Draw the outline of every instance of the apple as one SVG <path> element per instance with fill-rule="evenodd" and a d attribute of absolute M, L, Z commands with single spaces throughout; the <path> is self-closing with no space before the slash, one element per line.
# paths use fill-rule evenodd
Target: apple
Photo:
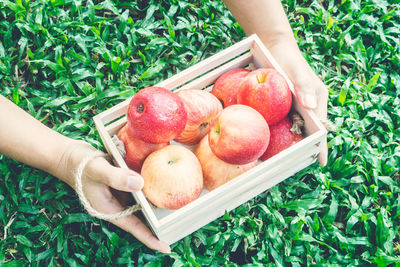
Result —
<path fill-rule="evenodd" d="M 291 131 L 292 125 L 291 120 L 286 116 L 284 119 L 275 124 L 270 127 L 270 142 L 265 153 L 259 158 L 263 161 L 268 159 L 277 154 L 285 149 L 302 140 L 303 138 L 302 134 L 296 134 Z"/>
<path fill-rule="evenodd" d="M 127 124 L 118 131 L 118 137 L 124 144 L 126 155 L 125 153 L 124 160 L 129 168 L 135 171 L 140 173 L 141 168 L 143 163 L 145 159 L 150 153 L 168 145 L 168 142 L 158 144 L 148 143 L 141 140 L 136 137 L 131 133 L 130 129 Z"/>
<path fill-rule="evenodd" d="M 262 114 L 269 125 L 273 125 L 286 117 L 290 110 L 292 105 L 292 93 L 284 77 L 277 71 L 271 68 L 261 68 L 256 70 L 255 70 L 248 74 L 241 84 L 238 91 L 238 103 L 241 104 L 247 105 L 255 109 Z"/>
<path fill-rule="evenodd" d="M 151 203 L 158 207 L 166 209 L 178 209 L 198 198 L 202 191 L 203 187 L 203 178 L 201 166 L 196 156 L 188 149 L 180 145 L 169 145 L 161 149 L 151 153 L 145 160 L 142 167 L 141 174 L 144 180 L 143 192 Z"/>
<path fill-rule="evenodd" d="M 193 145 L 198 143 L 208 132 L 211 121 L 221 112 L 223 108 L 221 103 L 219 101 L 214 95 L 209 92 L 202 90 L 190 89 L 185 90 L 181 90 L 176 93 L 181 99 L 183 101 L 187 114 L 187 121 L 184 130 L 180 134 L 175 140 L 176 141 L 186 145 Z"/>
<path fill-rule="evenodd" d="M 209 145 L 208 136 L 205 136 L 200 142 L 195 151 L 195 154 L 199 160 L 203 170 L 204 186 L 207 190 L 211 191 L 236 177 L 257 165 L 258 159 L 246 164 L 240 165 L 230 164 L 219 159 L 212 151 Z"/>
<path fill-rule="evenodd" d="M 127 113 L 127 118 L 128 124 L 133 134 L 138 138 L 149 143 L 163 143 L 171 141 L 181 133 L 186 125 L 187 115 L 183 102 L 176 94 L 164 88 L 158 87 L 148 87 L 139 91 L 130 101 Z"/>
<path fill-rule="evenodd" d="M 223 103 L 224 107 L 227 107 L 234 104 L 237 104 L 237 94 L 240 84 L 250 71 L 246 69 L 240 68 L 236 68 L 226 72 L 219 77 L 214 84 L 211 93 L 214 95 Z"/>
<path fill-rule="evenodd" d="M 248 106 L 237 104 L 226 107 L 212 123 L 209 132 L 209 142 L 211 149 L 216 156 L 222 160 L 231 164 L 237 164 L 241 165 L 249 163 L 259 158 L 265 151 L 269 142 L 269 127 L 264 118 L 254 109 Z"/>

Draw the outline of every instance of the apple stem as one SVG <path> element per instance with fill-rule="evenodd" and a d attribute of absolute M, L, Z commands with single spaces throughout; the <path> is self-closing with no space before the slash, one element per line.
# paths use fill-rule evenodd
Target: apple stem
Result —
<path fill-rule="evenodd" d="M 214 132 L 219 135 L 220 133 L 220 128 L 219 124 L 218 124 Z"/>
<path fill-rule="evenodd" d="M 263 73 L 260 75 L 256 75 L 257 82 L 260 84 L 265 82 L 266 80 L 266 75 L 267 74 Z"/>
<path fill-rule="evenodd" d="M 174 161 L 173 160 L 169 160 L 168 163 L 168 165 L 170 165 L 174 164 Z"/>

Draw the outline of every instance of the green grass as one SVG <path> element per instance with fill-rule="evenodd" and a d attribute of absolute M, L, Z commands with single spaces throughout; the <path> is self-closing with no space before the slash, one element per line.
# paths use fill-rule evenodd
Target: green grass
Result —
<path fill-rule="evenodd" d="M 329 160 L 327 167 L 321 167 L 316 163 L 280 184 L 173 245 L 173 254 L 165 255 L 151 251 L 128 234 L 107 223 L 88 216 L 81 207 L 74 192 L 56 178 L 0 155 L 0 266 L 77 266 L 81 265 L 180 266 L 260 265 L 281 266 L 325 265 L 400 266 L 400 129 L 400 5 L 394 0 L 379 0 L 305 1 L 285 0 L 284 4 L 300 47 L 310 64 L 330 88 L 328 116 L 339 127 L 336 132 L 328 134 Z M 133 95 L 136 90 L 163 80 L 244 38 L 243 32 L 220 1 L 165 1 L 160 5 L 155 1 L 105 1 L 101 2 L 61 0 L 15 1 L 0 0 L 0 92 L 52 128 L 68 136 L 85 140 L 103 149 L 92 120 L 94 115 Z"/>

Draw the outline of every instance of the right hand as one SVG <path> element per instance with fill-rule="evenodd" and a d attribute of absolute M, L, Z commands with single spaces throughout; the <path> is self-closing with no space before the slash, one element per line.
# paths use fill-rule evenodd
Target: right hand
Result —
<path fill-rule="evenodd" d="M 124 206 L 132 197 L 129 192 L 134 192 L 140 190 L 144 185 L 143 179 L 139 174 L 134 171 L 113 166 L 103 157 L 97 157 L 90 161 L 86 166 L 83 172 L 82 183 L 83 192 L 93 208 L 99 212 L 107 214 L 112 214 L 120 212 L 124 210 Z M 150 248 L 165 253 L 171 253 L 169 245 L 157 239 L 143 222 L 133 214 L 121 218 L 109 221 L 118 227 L 130 233 L 145 245 Z M 68 168 L 75 170 L 80 161 L 84 157 L 95 150 L 95 149 L 85 142 L 78 142 L 69 154 L 67 161 Z"/>

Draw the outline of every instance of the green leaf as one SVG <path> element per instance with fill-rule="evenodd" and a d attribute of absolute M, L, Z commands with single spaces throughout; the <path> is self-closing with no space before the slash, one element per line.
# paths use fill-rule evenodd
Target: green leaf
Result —
<path fill-rule="evenodd" d="M 376 74 L 370 79 L 366 88 L 367 91 L 370 92 L 375 88 L 378 82 L 379 78 L 381 74 L 382 73 L 378 73 Z"/>
<path fill-rule="evenodd" d="M 33 245 L 33 244 L 26 236 L 22 235 L 17 235 L 16 237 L 15 235 L 15 239 L 18 240 L 16 241 L 28 247 L 32 247 Z"/>
<path fill-rule="evenodd" d="M 333 196 L 331 201 L 328 213 L 324 216 L 324 220 L 329 224 L 333 223 L 334 222 L 336 218 L 338 213 L 338 209 L 339 205 L 338 202 L 334 196 Z"/>
<path fill-rule="evenodd" d="M 156 75 L 159 74 L 166 64 L 163 62 L 157 62 L 143 72 L 139 77 L 139 79 L 148 79 L 152 78 Z"/>
<path fill-rule="evenodd" d="M 63 224 L 76 223 L 88 222 L 93 221 L 93 218 L 89 215 L 85 213 L 76 213 L 72 214 L 69 214 L 63 218 Z"/>

